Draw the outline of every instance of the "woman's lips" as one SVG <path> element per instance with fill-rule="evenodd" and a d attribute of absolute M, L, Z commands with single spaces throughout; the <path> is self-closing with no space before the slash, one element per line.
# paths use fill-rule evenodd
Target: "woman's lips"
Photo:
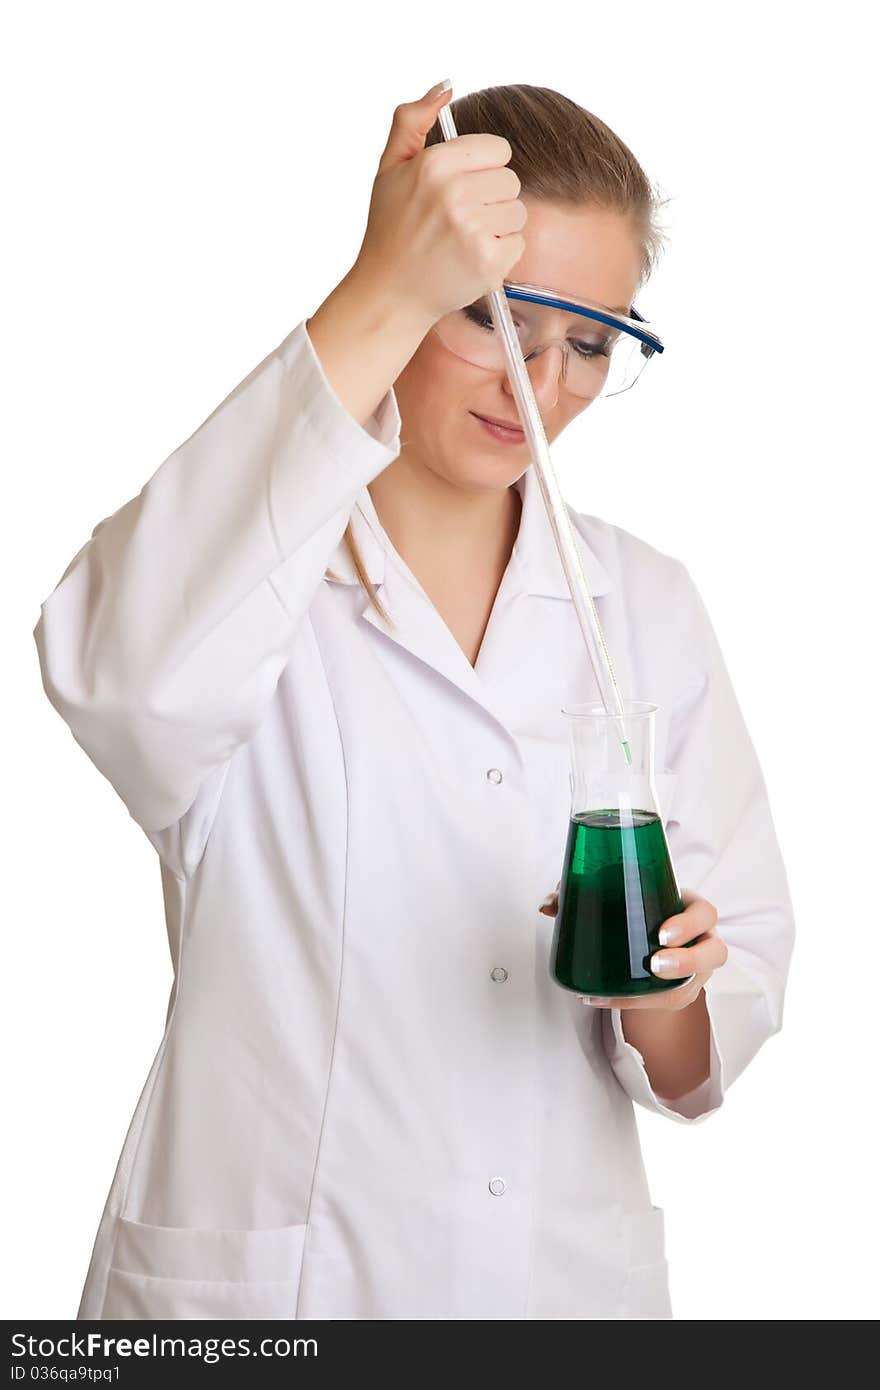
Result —
<path fill-rule="evenodd" d="M 524 441 L 524 430 L 520 429 L 512 429 L 492 423 L 475 412 L 471 412 L 488 434 L 501 442 L 516 444 Z"/>

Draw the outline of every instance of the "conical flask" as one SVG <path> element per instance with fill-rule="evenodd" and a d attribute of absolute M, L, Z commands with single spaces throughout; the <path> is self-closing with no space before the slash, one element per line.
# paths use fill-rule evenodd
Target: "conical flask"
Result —
<path fill-rule="evenodd" d="M 616 714 L 609 714 L 601 703 L 574 705 L 561 710 L 569 720 L 572 800 L 568 836 L 559 889 L 559 906 L 551 945 L 550 974 L 559 985 L 579 993 L 608 997 L 640 996 L 684 986 L 685 978 L 664 979 L 651 972 L 650 957 L 660 946 L 657 933 L 664 920 L 684 910 L 670 856 L 654 785 L 654 717 L 658 706 L 641 700 L 622 702 L 632 759 L 628 767 L 621 751 Z"/>

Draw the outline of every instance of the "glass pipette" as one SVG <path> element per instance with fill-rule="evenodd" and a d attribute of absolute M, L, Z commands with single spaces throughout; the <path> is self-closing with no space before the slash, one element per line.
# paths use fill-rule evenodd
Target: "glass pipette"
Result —
<path fill-rule="evenodd" d="M 519 340 L 503 290 L 492 290 L 487 294 L 494 330 L 502 340 L 509 376 L 554 537 L 606 713 L 615 717 L 626 764 L 632 764 L 631 751 L 627 740 L 622 701 L 596 607 L 588 587 L 573 536 L 570 519 L 552 464 L 548 443 Z M 448 104 L 439 111 L 439 122 L 445 141 L 458 135 Z"/>

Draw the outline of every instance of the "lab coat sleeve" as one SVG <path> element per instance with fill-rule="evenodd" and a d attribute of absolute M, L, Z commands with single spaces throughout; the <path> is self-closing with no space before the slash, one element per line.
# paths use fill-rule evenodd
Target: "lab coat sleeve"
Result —
<path fill-rule="evenodd" d="M 681 669 L 692 673 L 670 711 L 666 765 L 678 775 L 667 826 L 667 841 L 679 886 L 711 901 L 718 913 L 717 931 L 728 946 L 728 960 L 708 978 L 704 988 L 710 1024 L 710 1075 L 700 1086 L 680 1098 L 661 1098 L 653 1091 L 641 1053 L 624 1038 L 620 1009 L 603 1007 L 602 1035 L 607 1055 L 619 1082 L 637 1104 L 685 1124 L 705 1119 L 722 1105 L 727 1091 L 765 1041 L 781 1028 L 784 995 L 795 932 L 793 908 L 763 775 L 704 602 L 685 567 L 675 560 L 669 592 L 669 646 Z"/>
<path fill-rule="evenodd" d="M 45 692 L 91 760 L 110 781 L 133 817 L 179 875 L 192 868 L 204 845 L 230 759 L 260 723 L 359 491 L 398 455 L 401 422 L 393 389 L 388 390 L 365 428 L 347 411 L 329 383 L 302 320 L 159 467 L 136 496 L 98 524 L 43 604 L 34 633 Z M 183 847 L 179 824 L 189 814 L 192 841 Z"/>

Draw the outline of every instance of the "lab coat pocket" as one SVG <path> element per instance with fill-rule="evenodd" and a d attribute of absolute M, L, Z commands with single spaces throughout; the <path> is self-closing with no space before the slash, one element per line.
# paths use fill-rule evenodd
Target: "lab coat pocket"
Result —
<path fill-rule="evenodd" d="M 628 1248 L 628 1274 L 624 1292 L 625 1308 L 624 1316 L 629 1319 L 669 1319 L 673 1317 L 670 1300 L 665 1243 L 665 1217 L 663 1208 L 656 1206 L 626 1213 L 624 1219 Z"/>
<path fill-rule="evenodd" d="M 305 1223 L 283 1227 L 242 1229 L 161 1227 L 118 1216 L 102 1318 L 110 1320 L 139 1319 L 258 1319 L 295 1317 L 306 1228 Z"/>

